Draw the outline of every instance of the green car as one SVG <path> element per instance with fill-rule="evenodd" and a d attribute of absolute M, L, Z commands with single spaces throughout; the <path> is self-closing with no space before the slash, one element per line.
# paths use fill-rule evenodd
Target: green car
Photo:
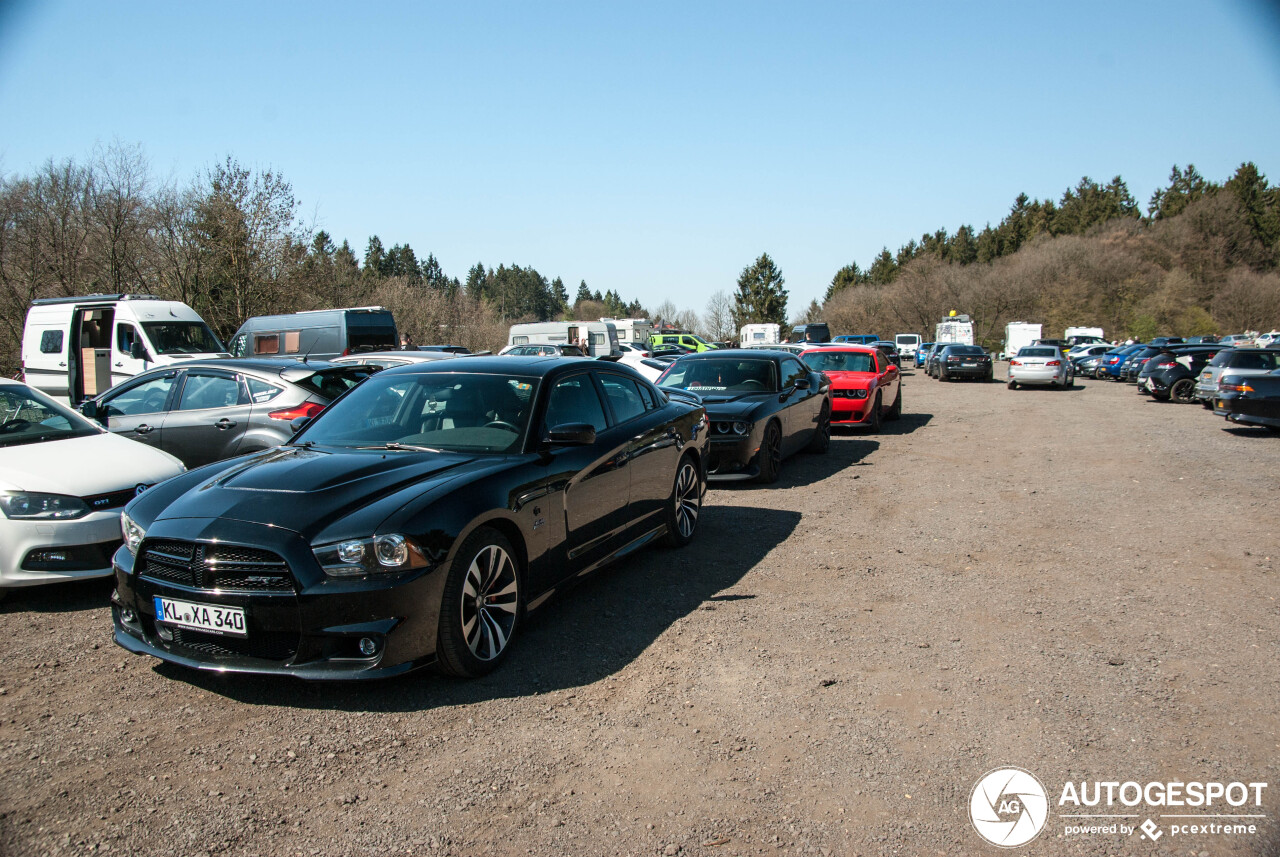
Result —
<path fill-rule="evenodd" d="M 656 346 L 669 344 L 680 345 L 693 349 L 697 352 L 713 350 L 718 347 L 707 342 L 695 334 L 684 333 L 676 334 L 654 334 L 650 336 L 649 343 L 651 348 Z"/>

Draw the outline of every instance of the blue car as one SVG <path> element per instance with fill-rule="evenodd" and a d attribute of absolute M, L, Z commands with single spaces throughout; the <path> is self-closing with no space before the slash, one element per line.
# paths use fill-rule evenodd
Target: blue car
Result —
<path fill-rule="evenodd" d="M 1097 366 L 1096 377 L 1100 379 L 1111 380 L 1119 380 L 1128 358 L 1138 351 L 1146 347 L 1144 343 L 1120 347 L 1103 355 Z"/>
<path fill-rule="evenodd" d="M 924 360 L 930 349 L 935 343 L 933 342 L 925 342 L 920 345 L 916 351 L 914 360 L 916 367 L 922 367 L 924 364 Z"/>
<path fill-rule="evenodd" d="M 880 336 L 867 334 L 868 335 L 841 335 L 833 337 L 832 341 L 842 343 L 848 344 L 871 345 L 881 340 Z"/>

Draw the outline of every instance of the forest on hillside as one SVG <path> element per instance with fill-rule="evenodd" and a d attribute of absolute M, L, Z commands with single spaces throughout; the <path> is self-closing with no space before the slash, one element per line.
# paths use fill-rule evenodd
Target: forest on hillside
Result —
<path fill-rule="evenodd" d="M 854 263 L 836 272 L 822 304 L 812 303 L 800 320 L 822 318 L 838 331 L 875 333 L 918 332 L 931 339 L 935 324 L 952 309 L 975 318 L 975 333 L 987 347 L 997 346 L 1009 321 L 1040 322 L 1057 336 L 1069 325 L 1101 326 L 1111 338 L 1221 334 L 1280 327 L 1280 192 L 1248 161 L 1223 183 L 1206 180 L 1193 166 L 1172 168 L 1168 186 L 1155 190 L 1144 215 L 1119 175 L 1103 186 L 1085 177 L 1056 203 L 1018 196 L 1004 220 L 977 233 L 969 226 L 927 234 L 891 253 L 886 247 L 865 270 Z"/>
<path fill-rule="evenodd" d="M 292 187 L 277 171 L 249 171 L 231 158 L 215 164 L 184 185 L 157 181 L 140 148 L 116 145 L 101 149 L 86 160 L 49 161 L 29 175 L 0 176 L 0 372 L 9 376 L 19 367 L 22 330 L 27 309 L 35 298 L 101 293 L 143 293 L 183 301 L 195 309 L 225 341 L 248 316 L 347 306 L 382 305 L 392 309 L 401 331 L 410 331 L 418 342 L 462 344 L 474 350 L 501 347 L 510 323 L 553 318 L 643 315 L 646 308 L 611 289 L 602 292 L 581 281 L 572 295 L 560 277 L 549 278 L 531 266 L 475 263 L 463 280 L 445 274 L 432 252 L 421 259 L 408 242 L 388 246 L 375 234 L 361 252 L 302 221 Z"/>
<path fill-rule="evenodd" d="M 702 311 L 665 302 L 656 306 L 581 282 L 571 291 L 560 277 L 549 278 L 530 265 L 475 263 L 462 278 L 445 273 L 432 252 L 423 258 L 406 242 L 388 246 L 375 234 L 361 251 L 302 220 L 291 185 L 275 170 L 248 170 L 228 156 L 184 184 L 156 180 L 140 147 L 110 145 L 84 160 L 49 161 L 29 174 L 0 176 L 0 373 L 17 371 L 25 312 L 35 298 L 97 293 L 147 293 L 183 301 L 197 310 L 224 339 L 250 316 L 343 306 L 383 305 L 418 342 L 453 343 L 477 350 L 501 347 L 510 323 L 557 318 L 657 317 L 715 340 L 732 339 L 741 323 L 825 319 L 836 333 L 932 333 L 933 325 L 951 309 L 972 315 L 983 343 L 996 345 L 1008 320 L 1040 321 L 1051 331 L 1074 325 L 1102 326 L 1110 336 L 1192 335 L 1280 326 L 1280 192 L 1249 162 L 1222 183 L 1206 180 L 1193 167 L 1173 168 L 1168 185 L 1155 191 L 1144 214 L 1119 175 L 1103 186 L 1085 177 L 1056 202 L 1019 196 L 998 226 L 929 232 L 891 252 L 886 248 L 864 269 L 853 262 L 835 273 L 823 301 L 789 313 L 782 269 L 766 252 L 712 296 Z"/>

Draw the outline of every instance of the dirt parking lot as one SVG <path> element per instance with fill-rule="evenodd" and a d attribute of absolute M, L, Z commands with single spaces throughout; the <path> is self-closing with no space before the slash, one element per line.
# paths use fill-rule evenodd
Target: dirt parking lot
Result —
<path fill-rule="evenodd" d="M 1124 385 L 1086 380 L 1075 391 L 1007 390 L 1003 384 L 939 383 L 917 372 L 904 380 L 906 416 L 877 436 L 842 434 L 827 456 L 789 459 L 777 486 L 713 488 L 697 542 L 683 551 L 651 551 L 601 574 L 539 613 L 500 672 L 470 683 L 423 675 L 380 685 L 335 686 L 199 675 L 127 654 L 110 642 L 106 583 L 34 589 L 0 603 L 0 852 L 5 854 L 252 855 L 549 855 L 996 854 L 977 834 L 967 812 L 974 783 L 992 767 L 1015 764 L 1034 773 L 1049 791 L 1052 815 L 1024 854 L 1280 854 L 1280 701 L 1279 504 L 1280 438 L 1260 430 L 1230 429 L 1200 408 L 1151 402 Z M 1058 808 L 1065 782 L 1266 781 L 1261 808 L 1210 810 L 1261 815 L 1255 834 L 1066 835 L 1067 812 L 1134 813 L 1133 826 L 1167 808 Z"/>

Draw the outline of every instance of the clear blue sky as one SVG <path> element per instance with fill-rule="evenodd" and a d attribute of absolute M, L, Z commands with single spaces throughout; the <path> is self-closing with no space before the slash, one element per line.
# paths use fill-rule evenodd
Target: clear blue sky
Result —
<path fill-rule="evenodd" d="M 1174 164 L 1194 163 L 1209 179 L 1222 180 L 1247 159 L 1280 184 L 1280 32 L 1270 7 L 1260 2 L 891 3 L 560 3 L 92 2 L 0 0 L 0 173 L 24 174 L 50 158 L 86 158 L 97 143 L 140 143 L 158 176 L 184 182 L 228 154 L 251 168 L 273 167 L 292 183 L 303 216 L 362 253 L 370 234 L 437 256 L 447 273 L 463 278 L 474 262 L 530 265 L 575 287 L 580 279 L 654 307 L 665 300 L 701 311 L 712 291 L 732 288 L 741 269 L 767 250 L 784 271 L 794 314 L 823 293 L 836 269 L 939 228 L 999 222 L 1018 193 L 1055 198 L 1085 175 L 1103 182 L 1120 173 L 1143 206 Z"/>

